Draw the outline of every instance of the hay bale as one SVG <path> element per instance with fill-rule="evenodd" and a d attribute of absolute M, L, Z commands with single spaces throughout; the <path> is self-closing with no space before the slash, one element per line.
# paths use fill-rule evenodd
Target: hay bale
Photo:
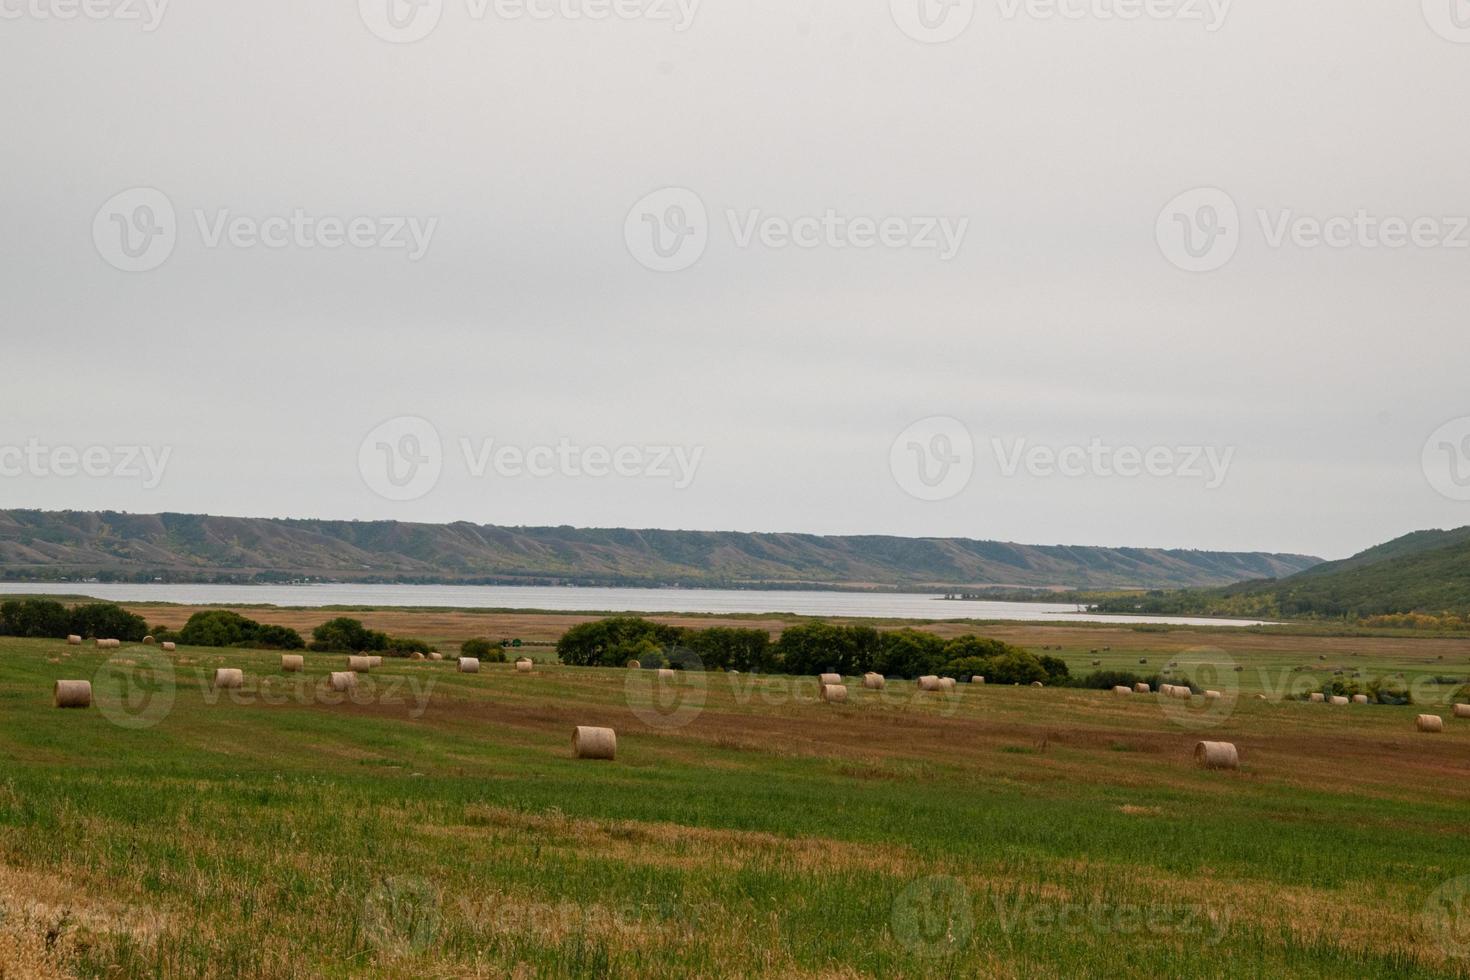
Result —
<path fill-rule="evenodd" d="M 1204 693 L 1204 697 L 1206 701 L 1212 701 L 1221 700 L 1223 696 L 1221 692 L 1212 690 L 1206 690 Z"/>
<path fill-rule="evenodd" d="M 79 646 L 82 644 L 82 638 L 77 635 L 69 635 L 67 638 L 68 645 Z"/>
<path fill-rule="evenodd" d="M 1192 690 L 1189 686 L 1175 685 L 1170 695 L 1176 699 L 1187 700 L 1192 699 L 1193 694 Z"/>
<path fill-rule="evenodd" d="M 517 672 L 526 673 L 534 672 L 535 665 L 533 661 L 526 659 L 516 661 L 515 668 Z"/>
<path fill-rule="evenodd" d="M 1091 666 L 1096 667 L 1101 666 L 1101 661 L 1096 659 L 1091 661 Z"/>
<path fill-rule="evenodd" d="M 383 666 L 383 657 L 379 655 L 374 655 L 367 658 L 369 660 L 370 666 L 374 668 Z"/>
<path fill-rule="evenodd" d="M 1334 706 L 1347 706 L 1351 703 L 1349 698 L 1345 696 L 1334 696 L 1330 698 L 1330 704 Z"/>
<path fill-rule="evenodd" d="M 955 679 L 950 677 L 943 677 L 939 679 L 939 689 L 946 692 L 954 692 L 957 683 Z"/>
<path fill-rule="evenodd" d="M 343 692 L 356 688 L 357 680 L 357 673 L 349 671 L 342 672 L 332 672 L 328 679 L 328 685 L 332 691 Z"/>
<path fill-rule="evenodd" d="M 843 681 L 842 675 L 834 673 L 821 673 L 818 678 L 821 685 L 841 685 Z"/>
<path fill-rule="evenodd" d="M 1213 770 L 1234 770 L 1239 768 L 1239 757 L 1237 749 L 1232 743 L 1222 742 L 1201 742 L 1196 745 L 1194 756 L 1196 764 L 1203 768 Z"/>
<path fill-rule="evenodd" d="M 1145 694 L 1151 693 L 1151 686 L 1147 683 L 1139 682 L 1134 685 L 1133 691 L 1136 693 Z"/>
<path fill-rule="evenodd" d="M 426 660 L 426 655 L 420 652 L 415 651 L 410 655 L 410 659 L 415 662 L 421 662 Z"/>
<path fill-rule="evenodd" d="M 872 672 L 864 674 L 863 683 L 864 689 L 875 690 L 883 690 L 886 686 L 886 679 L 883 675 Z"/>
<path fill-rule="evenodd" d="M 166 652 L 175 652 L 177 648 L 176 644 L 173 642 L 167 641 L 161 644 L 162 650 Z"/>
<path fill-rule="evenodd" d="M 243 687 L 244 677 L 243 670 L 236 668 L 218 668 L 215 672 L 213 686 L 217 689 L 238 689 Z"/>
<path fill-rule="evenodd" d="M 1122 696 L 1126 695 L 1130 696 L 1134 693 L 1133 689 L 1128 688 L 1127 686 L 1120 685 L 1113 688 L 1113 692 L 1115 695 Z"/>
<path fill-rule="evenodd" d="M 142 641 L 144 645 L 154 645 L 156 641 L 155 637 L 151 635 L 146 635 Z"/>
<path fill-rule="evenodd" d="M 616 735 L 614 729 L 583 726 L 579 726 L 574 729 L 572 740 L 574 756 L 578 759 L 614 761 L 616 752 Z"/>
<path fill-rule="evenodd" d="M 1310 701 L 1313 703 L 1325 703 L 1326 698 L 1324 693 L 1320 692 L 1315 692 L 1310 695 Z"/>
<path fill-rule="evenodd" d="M 984 676 L 976 675 L 971 678 L 971 684 L 986 685 L 986 679 Z"/>
<path fill-rule="evenodd" d="M 1352 697 L 1352 702 L 1355 704 L 1369 704 L 1369 697 L 1364 694 L 1357 694 Z"/>
<path fill-rule="evenodd" d="M 937 691 L 941 690 L 940 678 L 933 675 L 926 675 L 918 678 L 917 684 L 919 691 Z"/>
<path fill-rule="evenodd" d="M 1421 714 L 1416 718 L 1416 726 L 1418 731 L 1424 733 L 1438 733 L 1443 731 L 1443 719 L 1439 716 L 1435 715 Z"/>
<path fill-rule="evenodd" d="M 480 672 L 481 664 L 478 659 L 469 657 L 460 657 L 458 664 L 458 669 L 460 673 L 476 673 Z"/>
<path fill-rule="evenodd" d="M 281 669 L 285 672 L 301 672 L 304 668 L 304 656 L 300 655 L 289 655 L 283 654 L 281 657 Z"/>
<path fill-rule="evenodd" d="M 357 673 L 367 673 L 373 668 L 372 658 L 367 656 L 348 656 L 347 670 Z"/>
<path fill-rule="evenodd" d="M 844 685 L 823 684 L 821 690 L 821 699 L 829 703 L 845 703 L 848 699 L 848 688 Z"/>
<path fill-rule="evenodd" d="M 676 673 L 673 669 L 665 668 L 660 668 L 657 672 L 657 679 L 660 681 L 676 681 Z"/>
<path fill-rule="evenodd" d="M 431 651 L 427 658 L 431 661 L 441 661 L 444 659 L 443 654 L 438 651 Z"/>
<path fill-rule="evenodd" d="M 1043 682 L 1037 681 L 1036 682 L 1032 682 L 1031 687 L 1034 688 L 1043 688 L 1044 686 Z"/>
<path fill-rule="evenodd" d="M 1470 718 L 1470 704 L 1455 704 L 1453 707 L 1453 713 L 1455 718 Z"/>
<path fill-rule="evenodd" d="M 84 680 L 59 680 L 55 682 L 53 694 L 55 708 L 89 708 L 92 702 L 92 693 L 91 682 Z"/>
<path fill-rule="evenodd" d="M 626 665 L 629 670 L 637 670 L 641 669 L 641 662 L 638 660 L 629 660 Z"/>

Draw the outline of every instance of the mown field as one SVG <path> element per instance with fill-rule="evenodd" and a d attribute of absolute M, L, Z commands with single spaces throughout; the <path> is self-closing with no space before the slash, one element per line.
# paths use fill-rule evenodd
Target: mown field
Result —
<path fill-rule="evenodd" d="M 1194 664 L 1224 650 L 1228 711 L 1081 690 L 984 687 L 935 696 L 896 681 L 838 707 L 817 702 L 814 680 L 689 674 L 662 690 L 648 672 L 492 665 L 466 676 L 447 664 L 389 661 L 346 700 L 319 686 L 344 657 L 308 654 L 305 675 L 282 674 L 277 653 L 246 651 L 69 648 L 57 641 L 0 639 L 0 976 L 756 977 L 1470 976 L 1470 849 L 1470 720 L 1451 719 L 1446 685 L 1423 684 L 1429 707 L 1333 707 L 1253 697 L 1313 670 L 1403 671 L 1408 679 L 1470 671 L 1463 642 L 1299 641 L 1270 637 L 1045 632 L 1032 626 L 1031 648 L 1060 644 L 1075 672 L 1163 657 Z M 575 724 L 617 728 L 617 762 L 575 761 L 569 745 Z M 1200 738 L 1231 740 L 1241 749 L 1240 772 L 1204 772 L 1191 763 Z M 87 711 L 52 708 L 53 681 L 92 678 L 98 701 Z M 246 669 L 242 692 L 214 692 L 207 680 L 223 664 Z M 1431 709 L 1447 718 L 1443 735 L 1417 735 L 1413 716 Z"/>

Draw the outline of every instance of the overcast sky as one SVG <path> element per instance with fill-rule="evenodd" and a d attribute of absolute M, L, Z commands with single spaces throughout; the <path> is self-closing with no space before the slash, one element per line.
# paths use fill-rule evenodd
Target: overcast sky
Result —
<path fill-rule="evenodd" d="M 73 20 L 71 0 L 0 0 L 0 198 L 5 370 L 0 438 L 0 506 L 273 516 L 960 536 L 1029 542 L 1287 551 L 1338 557 L 1419 527 L 1470 525 L 1470 388 L 1466 381 L 1470 190 L 1470 6 L 1462 0 L 1385 4 L 1068 0 L 1063 4 L 921 0 L 618 0 L 619 5 L 407 0 L 320 3 L 100 0 Z M 1303 217 L 1334 225 L 1323 245 Z"/>

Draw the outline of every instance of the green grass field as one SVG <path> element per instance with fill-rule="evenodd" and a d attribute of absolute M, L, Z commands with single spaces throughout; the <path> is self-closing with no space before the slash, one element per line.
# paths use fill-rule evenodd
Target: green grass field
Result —
<path fill-rule="evenodd" d="M 366 677 L 353 699 L 322 695 L 319 682 L 345 658 L 308 654 L 306 674 L 282 674 L 276 653 L 128 647 L 111 653 L 52 641 L 0 639 L 0 976 L 756 977 L 1470 976 L 1470 859 L 1470 720 L 1453 720 L 1443 686 L 1423 685 L 1432 707 L 1333 707 L 1253 698 L 1311 669 L 1453 674 L 1433 656 L 1317 658 L 1323 654 L 1231 655 L 1246 670 L 1216 672 L 1239 687 L 1225 711 L 1073 689 L 967 688 L 949 698 L 893 682 L 883 694 L 853 688 L 848 705 L 817 703 L 812 680 L 687 675 L 661 696 L 646 672 L 490 665 L 472 676 L 445 664 L 392 661 Z M 570 730 L 581 723 L 619 730 L 616 763 L 573 760 Z M 1200 738 L 1234 741 L 1242 753 L 1240 772 L 1205 772 L 1191 763 Z M 93 679 L 96 701 L 87 711 L 52 708 L 52 683 L 59 678 Z M 1066 649 L 1075 673 L 1095 660 L 1140 671 L 1138 651 Z M 217 693 L 206 682 L 220 664 L 245 668 L 244 690 Z M 1417 735 L 1413 716 L 1429 709 L 1447 718 L 1443 735 Z"/>

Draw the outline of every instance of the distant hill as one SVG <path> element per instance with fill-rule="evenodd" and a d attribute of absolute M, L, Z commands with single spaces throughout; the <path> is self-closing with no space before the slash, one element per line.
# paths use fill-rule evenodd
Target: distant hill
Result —
<path fill-rule="evenodd" d="M 1096 603 L 1101 611 L 1140 611 L 1154 613 L 1205 613 L 1262 616 L 1295 616 L 1352 619 L 1411 613 L 1434 615 L 1449 613 L 1470 619 L 1470 526 L 1458 529 L 1418 531 L 1366 550 L 1345 560 L 1322 563 L 1280 580 L 1246 582 L 1216 589 L 1196 589 L 1143 596 L 1109 598 Z"/>
<path fill-rule="evenodd" d="M 1218 585 L 1247 579 L 1290 575 L 1320 563 L 1310 556 L 1152 549 L 1025 545 L 964 539 L 539 527 L 519 527 L 236 518 L 178 514 L 138 515 L 108 512 L 0 511 L 0 578 L 51 580 L 84 576 L 131 580 L 206 581 L 280 581 L 310 578 L 341 580 L 463 583 L 734 586 L 758 584 L 791 587 L 833 585 L 908 587 L 1171 588 Z"/>

